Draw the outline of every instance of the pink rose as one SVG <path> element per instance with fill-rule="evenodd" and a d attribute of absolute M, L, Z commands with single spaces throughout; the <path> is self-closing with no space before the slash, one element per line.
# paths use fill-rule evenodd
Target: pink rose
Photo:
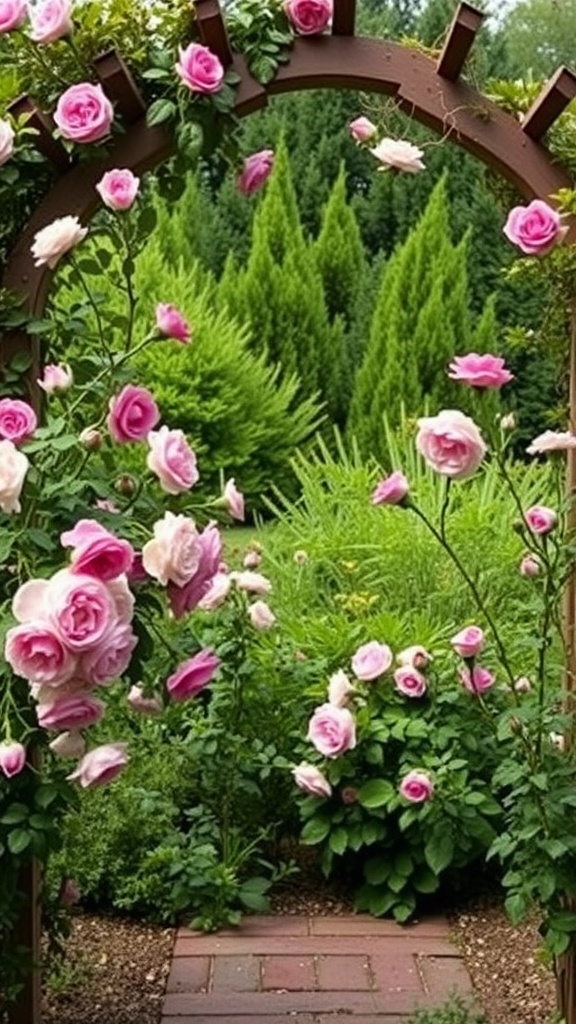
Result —
<path fill-rule="evenodd" d="M 30 404 L 18 399 L 5 398 L 0 401 L 0 438 L 12 441 L 15 444 L 23 443 L 32 437 L 37 427 L 37 417 Z"/>
<path fill-rule="evenodd" d="M 403 473 L 399 471 L 395 471 L 380 481 L 372 494 L 371 501 L 373 505 L 386 504 L 400 504 L 408 494 L 409 490 L 409 485 L 407 480 Z"/>
<path fill-rule="evenodd" d="M 248 606 L 248 615 L 252 626 L 259 631 L 264 631 L 269 629 L 276 623 L 276 618 L 265 601 L 256 601 Z"/>
<path fill-rule="evenodd" d="M 434 786 L 432 781 L 427 773 L 417 770 L 411 770 L 402 780 L 399 787 L 400 796 L 412 803 L 421 803 L 431 799 L 434 793 Z"/>
<path fill-rule="evenodd" d="M 318 768 L 305 762 L 303 762 L 292 769 L 291 773 L 298 787 L 307 794 L 323 798 L 327 798 L 331 796 L 332 792 L 332 788 L 329 782 Z"/>
<path fill-rule="evenodd" d="M 161 700 L 157 697 L 145 697 L 142 686 L 138 685 L 133 685 L 128 693 L 127 700 L 132 709 L 144 715 L 155 715 L 159 713 L 164 709 Z"/>
<path fill-rule="evenodd" d="M 208 589 L 205 594 L 199 601 L 197 607 L 207 611 L 211 611 L 215 610 L 223 604 L 229 594 L 231 587 L 231 580 L 229 574 L 222 572 L 217 572 L 212 579 Z"/>
<path fill-rule="evenodd" d="M 410 173 L 416 173 L 426 168 L 421 158 L 425 155 L 421 149 L 406 140 L 398 140 L 388 137 L 383 139 L 370 151 L 383 166 L 378 170 L 383 170 L 389 168 Z"/>
<path fill-rule="evenodd" d="M 269 579 L 262 574 L 248 570 L 240 572 L 234 572 L 230 574 L 231 578 L 239 589 L 262 596 L 270 593 L 272 589 L 272 585 Z"/>
<path fill-rule="evenodd" d="M 534 577 L 540 574 L 542 566 L 540 558 L 535 554 L 529 553 L 522 558 L 519 569 L 520 573 L 523 577 L 530 578 Z"/>
<path fill-rule="evenodd" d="M 524 694 L 530 692 L 532 688 L 531 682 L 529 678 L 525 676 L 521 676 L 516 679 L 514 683 L 514 691 L 519 694 Z"/>
<path fill-rule="evenodd" d="M 134 557 L 134 551 L 129 542 L 118 538 L 94 520 L 80 520 L 72 530 L 61 533 L 60 540 L 64 547 L 73 547 L 71 562 L 71 572 L 95 577 L 104 582 L 110 581 L 130 571 Z"/>
<path fill-rule="evenodd" d="M 348 128 L 351 135 L 354 140 L 359 143 L 363 143 L 370 140 L 377 133 L 377 128 L 366 116 L 360 116 L 349 123 Z"/>
<path fill-rule="evenodd" d="M 332 0 L 286 0 L 284 7 L 288 19 L 297 33 L 301 35 L 314 35 L 322 33 L 330 23 L 333 11 Z"/>
<path fill-rule="evenodd" d="M 177 308 L 170 304 L 161 303 L 156 306 L 156 327 L 161 334 L 179 341 L 185 344 L 189 343 L 191 339 L 191 329 L 188 322 Z"/>
<path fill-rule="evenodd" d="M 105 633 L 101 642 L 82 656 L 80 663 L 80 671 L 83 677 L 92 685 L 107 685 L 117 680 L 122 676 L 129 666 L 132 654 L 139 640 L 127 623 L 116 623 Z"/>
<path fill-rule="evenodd" d="M 62 364 L 49 364 L 43 367 L 43 375 L 42 379 L 37 379 L 36 384 L 49 396 L 66 391 L 73 385 L 73 375 L 69 366 Z"/>
<path fill-rule="evenodd" d="M 182 83 L 193 92 L 204 94 L 212 94 L 220 91 L 224 82 L 225 70 L 220 60 L 208 47 L 192 42 L 186 49 L 179 48 L 179 61 L 176 65 L 176 71 Z"/>
<path fill-rule="evenodd" d="M 247 196 L 260 189 L 267 180 L 273 170 L 274 162 L 274 150 L 266 149 L 251 155 L 244 160 L 243 168 L 241 174 L 237 177 L 236 186 L 238 191 Z"/>
<path fill-rule="evenodd" d="M 492 673 L 486 668 L 479 666 L 475 666 L 471 675 L 469 668 L 464 668 L 460 669 L 459 676 L 462 683 L 467 690 L 476 695 L 484 693 L 494 685 L 495 679 Z"/>
<path fill-rule="evenodd" d="M 536 505 L 528 509 L 524 514 L 524 518 L 527 526 L 531 533 L 541 536 L 546 535 L 552 531 L 557 524 L 557 513 L 549 507 Z"/>
<path fill-rule="evenodd" d="M 188 444 L 182 430 L 170 430 L 167 426 L 163 426 L 157 431 L 150 431 L 148 435 L 148 442 L 150 449 L 147 459 L 148 468 L 158 477 L 161 486 L 167 493 L 176 494 L 184 492 L 192 488 L 199 478 L 196 462 L 196 456 Z"/>
<path fill-rule="evenodd" d="M 194 656 L 180 665 L 174 674 L 169 677 L 166 682 L 166 687 L 172 701 L 182 701 L 195 696 L 209 684 L 220 665 L 220 660 L 215 654 L 213 650 L 208 648 L 200 651 Z"/>
<path fill-rule="evenodd" d="M 426 667 L 429 662 L 433 660 L 428 651 L 420 645 L 413 645 L 399 652 L 396 659 L 401 666 L 409 666 L 420 670 Z"/>
<path fill-rule="evenodd" d="M 13 597 L 12 610 L 17 621 L 24 622 L 33 619 L 50 622 L 65 646 L 74 652 L 87 650 L 98 644 L 117 616 L 115 600 L 106 585 L 99 580 L 88 576 L 76 575 L 67 570 L 61 570 L 50 579 L 33 579 L 22 585 Z"/>
<path fill-rule="evenodd" d="M 0 166 L 6 163 L 12 156 L 14 152 L 14 147 L 15 133 L 10 123 L 0 119 Z"/>
<path fill-rule="evenodd" d="M 142 559 L 144 568 L 149 575 L 157 580 L 164 586 L 171 582 L 180 588 L 189 582 L 198 570 L 201 554 L 198 531 L 193 520 L 182 514 L 176 515 L 167 510 L 162 519 L 157 521 L 153 526 L 154 538 L 146 543 L 142 550 Z"/>
<path fill-rule="evenodd" d="M 506 237 L 524 253 L 530 255 L 544 255 L 558 242 L 562 240 L 567 230 L 562 224 L 560 214 L 545 202 L 539 199 L 535 199 L 526 207 L 520 206 L 514 207 L 510 212 L 503 230 Z"/>
<path fill-rule="evenodd" d="M 42 703 L 37 706 L 37 715 L 39 727 L 52 731 L 88 728 L 101 720 L 105 709 L 104 703 L 88 694 L 79 693 L 56 698 L 51 703 Z"/>
<path fill-rule="evenodd" d="M 120 576 L 115 579 L 108 582 L 106 586 L 107 591 L 113 602 L 116 619 L 125 624 L 130 624 L 133 618 L 135 599 L 128 583 L 128 579 L 124 576 Z"/>
<path fill-rule="evenodd" d="M 359 647 L 352 658 L 351 664 L 354 675 L 360 680 L 369 681 L 376 679 L 387 671 L 392 663 L 392 653 L 388 645 L 372 641 Z"/>
<path fill-rule="evenodd" d="M 75 672 L 76 660 L 64 645 L 60 638 L 49 625 L 40 621 L 27 621 L 8 630 L 6 637 L 4 656 L 16 674 L 33 683 L 46 684 L 56 686 L 70 679 Z"/>
<path fill-rule="evenodd" d="M 411 666 L 400 666 L 394 673 L 395 687 L 397 691 L 408 697 L 418 698 L 424 695 L 427 690 L 426 678 L 415 668 Z"/>
<path fill-rule="evenodd" d="M 329 677 L 328 698 L 328 703 L 338 707 L 345 707 L 348 703 L 352 694 L 354 693 L 354 687 L 351 683 L 348 676 L 343 670 L 340 670 Z"/>
<path fill-rule="evenodd" d="M 416 447 L 431 467 L 439 473 L 453 479 L 465 479 L 474 473 L 484 458 L 486 447 L 477 426 L 469 417 L 457 410 L 443 410 L 435 417 L 422 418 L 417 421 L 419 429 L 416 439 Z"/>
<path fill-rule="evenodd" d="M 42 0 L 42 2 L 29 6 L 29 14 L 32 30 L 30 34 L 31 39 L 37 43 L 46 44 L 53 42 L 71 33 L 73 28 L 72 15 L 72 0 Z"/>
<path fill-rule="evenodd" d="M 261 563 L 261 556 L 258 552 L 254 550 L 249 550 L 246 554 L 243 559 L 243 567 L 247 569 L 253 570 L 258 568 Z"/>
<path fill-rule="evenodd" d="M 462 357 L 458 356 L 454 357 L 450 365 L 448 376 L 453 379 L 477 388 L 491 388 L 498 389 L 512 380 L 514 376 L 506 367 L 502 358 L 487 354 L 479 355 L 475 353 L 471 353 Z"/>
<path fill-rule="evenodd" d="M 321 754 L 331 758 L 335 758 L 356 746 L 355 722 L 348 708 L 341 708 L 329 703 L 325 703 L 316 709 L 309 723 L 307 738 Z"/>
<path fill-rule="evenodd" d="M 576 436 L 569 431 L 563 432 L 546 431 L 534 439 L 526 450 L 528 454 L 532 455 L 559 452 L 564 452 L 568 450 L 576 448 Z"/>
<path fill-rule="evenodd" d="M 64 758 L 78 758 L 84 755 L 86 748 L 86 741 L 79 731 L 72 730 L 62 733 L 49 743 L 49 747 L 56 756 Z"/>
<path fill-rule="evenodd" d="M 126 751 L 127 747 L 126 743 L 113 743 L 102 745 L 90 751 L 84 756 L 74 772 L 66 778 L 72 781 L 78 780 L 83 789 L 112 781 L 123 769 L 129 761 Z"/>
<path fill-rule="evenodd" d="M 26 19 L 28 13 L 28 9 L 26 0 L 0 0 L 0 35 L 11 31 L 20 28 Z"/>
<path fill-rule="evenodd" d="M 105 206 L 116 211 L 124 211 L 129 209 L 133 204 L 138 194 L 140 181 L 129 169 L 115 169 L 105 173 L 95 187 L 99 194 Z"/>
<path fill-rule="evenodd" d="M 95 142 L 109 135 L 114 115 L 113 107 L 100 85 L 94 85 L 90 83 L 80 83 L 69 88 L 59 98 L 54 116 L 54 120 L 63 138 L 78 143 L 90 143 Z"/>
<path fill-rule="evenodd" d="M 8 779 L 22 772 L 26 764 L 26 751 L 24 746 L 18 742 L 6 740 L 0 743 L 0 770 Z"/>
<path fill-rule="evenodd" d="M 226 483 L 223 492 L 223 498 L 230 516 L 239 521 L 244 521 L 245 516 L 244 497 L 242 493 L 236 488 L 234 478 L 230 478 Z"/>
<path fill-rule="evenodd" d="M 127 384 L 119 394 L 110 398 L 107 425 L 113 440 L 120 444 L 145 440 L 160 418 L 160 413 L 152 394 L 145 388 Z"/>
<path fill-rule="evenodd" d="M 463 629 L 452 638 L 450 642 L 457 654 L 463 658 L 469 658 L 476 657 L 483 650 L 485 642 L 484 633 L 480 627 L 474 626 L 470 626 Z"/>
<path fill-rule="evenodd" d="M 54 269 L 61 257 L 82 241 L 88 232 L 88 228 L 82 228 L 77 216 L 65 216 L 55 220 L 35 234 L 31 251 L 35 261 L 35 266 L 47 265 L 50 269 Z"/>
<path fill-rule="evenodd" d="M 183 587 L 179 587 L 171 583 L 168 584 L 168 595 L 172 611 L 176 618 L 180 618 L 187 612 L 198 606 L 199 602 L 208 594 L 212 581 L 219 570 L 222 541 L 219 531 L 212 522 L 204 530 L 199 536 L 200 558 L 197 571 L 188 583 Z"/>
<path fill-rule="evenodd" d="M 25 454 L 18 451 L 13 442 L 8 440 L 0 440 L 0 510 L 7 514 L 18 513 L 22 510 L 19 500 L 25 477 L 29 467 L 29 461 Z"/>

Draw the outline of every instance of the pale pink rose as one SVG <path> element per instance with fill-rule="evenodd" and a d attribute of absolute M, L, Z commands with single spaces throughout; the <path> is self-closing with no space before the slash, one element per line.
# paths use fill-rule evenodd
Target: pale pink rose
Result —
<path fill-rule="evenodd" d="M 520 573 L 523 577 L 530 578 L 534 577 L 540 574 L 542 566 L 540 558 L 536 554 L 530 553 L 522 558 L 519 568 Z"/>
<path fill-rule="evenodd" d="M 15 133 L 11 125 L 6 121 L 0 119 L 0 166 L 6 163 L 12 156 L 14 152 L 14 147 Z"/>
<path fill-rule="evenodd" d="M 251 155 L 244 160 L 243 168 L 241 173 L 236 180 L 236 186 L 239 192 L 245 195 L 249 195 L 260 189 L 267 180 L 273 170 L 274 162 L 274 150 L 266 149 Z"/>
<path fill-rule="evenodd" d="M 159 697 L 153 696 L 147 698 L 141 685 L 133 685 L 130 690 L 127 696 L 127 701 L 131 708 L 141 714 L 148 715 L 156 715 L 163 711 L 163 704 Z"/>
<path fill-rule="evenodd" d="M 197 607 L 207 611 L 214 611 L 224 603 L 230 591 L 232 583 L 229 574 L 222 572 L 218 572 L 212 579 L 208 590 L 198 603 Z"/>
<path fill-rule="evenodd" d="M 74 652 L 86 651 L 99 643 L 116 618 L 115 603 L 106 585 L 92 577 L 74 574 L 67 570 L 61 570 L 49 580 L 39 579 L 31 580 L 21 586 L 13 598 L 12 607 L 13 613 L 18 621 L 26 621 L 32 617 L 51 623 L 64 645 Z"/>
<path fill-rule="evenodd" d="M 347 786 L 342 789 L 340 794 L 342 802 L 343 803 L 348 806 L 350 806 L 358 802 L 359 792 L 357 788 L 351 786 Z"/>
<path fill-rule="evenodd" d="M 11 440 L 0 440 L 0 510 L 7 514 L 18 513 L 22 510 L 19 500 L 26 474 L 29 468 L 29 461 L 25 454 L 19 451 Z"/>
<path fill-rule="evenodd" d="M 464 383 L 477 388 L 489 388 L 498 389 L 512 380 L 515 376 L 506 368 L 504 358 L 486 354 L 471 353 L 464 356 L 455 356 L 450 364 L 448 376 L 454 380 Z"/>
<path fill-rule="evenodd" d="M 26 0 L 0 0 L 0 35 L 12 31 L 21 27 L 26 19 L 28 14 L 28 8 Z"/>
<path fill-rule="evenodd" d="M 432 798 L 434 791 L 434 785 L 429 775 L 425 772 L 417 770 L 411 770 L 402 780 L 399 787 L 400 796 L 412 803 L 422 803 Z"/>
<path fill-rule="evenodd" d="M 380 170 L 390 168 L 410 173 L 416 173 L 426 168 L 421 158 L 425 155 L 422 150 L 408 141 L 389 138 L 384 138 L 370 151 L 383 166 Z"/>
<path fill-rule="evenodd" d="M 16 445 L 24 442 L 32 437 L 37 427 L 37 418 L 35 412 L 29 404 L 19 399 L 4 398 L 0 400 L 0 438 L 12 441 Z"/>
<path fill-rule="evenodd" d="M 350 134 L 355 141 L 359 143 L 363 143 L 369 141 L 377 132 L 377 128 L 366 116 L 360 116 L 350 122 L 348 126 Z"/>
<path fill-rule="evenodd" d="M 506 237 L 524 253 L 530 255 L 544 255 L 557 243 L 561 241 L 566 233 L 567 228 L 562 225 L 560 214 L 543 200 L 535 199 L 526 207 L 520 206 L 514 207 L 510 212 L 503 230 Z"/>
<path fill-rule="evenodd" d="M 219 58 L 208 47 L 195 43 L 190 43 L 186 49 L 179 48 L 179 61 L 175 66 L 178 76 L 183 84 L 193 92 L 201 94 L 213 94 L 220 91 L 224 83 L 225 70 Z"/>
<path fill-rule="evenodd" d="M 146 440 L 153 428 L 158 422 L 160 418 L 160 413 L 153 396 L 149 390 L 145 388 L 128 384 L 119 393 L 110 399 L 107 421 L 108 429 L 113 439 L 119 444 L 142 441 Z"/>
<path fill-rule="evenodd" d="M 549 533 L 554 529 L 557 524 L 557 513 L 549 507 L 536 505 L 528 509 L 524 514 L 524 518 L 527 526 L 531 533 L 541 536 Z"/>
<path fill-rule="evenodd" d="M 78 693 L 74 695 L 57 697 L 49 703 L 39 704 L 36 709 L 39 726 L 50 731 L 80 729 L 89 727 L 100 721 L 104 713 L 105 706 L 102 701 L 87 694 Z"/>
<path fill-rule="evenodd" d="M 135 598 L 131 590 L 126 576 L 120 576 L 115 579 L 108 582 L 106 588 L 114 606 L 115 616 L 122 623 L 129 624 L 132 622 L 134 611 Z"/>
<path fill-rule="evenodd" d="M 464 628 L 452 638 L 450 642 L 456 653 L 463 658 L 470 658 L 478 656 L 484 648 L 485 642 L 484 632 L 480 627 L 474 626 L 470 626 Z"/>
<path fill-rule="evenodd" d="M 77 904 L 81 898 L 80 890 L 77 884 L 71 879 L 66 879 L 62 884 L 59 894 L 60 901 L 65 906 L 69 908 Z"/>
<path fill-rule="evenodd" d="M 80 678 L 74 677 L 69 680 L 57 685 L 30 683 L 30 696 L 39 704 L 48 704 L 66 697 L 85 695 L 91 689 L 87 682 Z"/>
<path fill-rule="evenodd" d="M 126 752 L 128 746 L 124 743 L 108 743 L 93 749 L 84 755 L 74 772 L 67 776 L 67 780 L 78 781 L 83 788 L 89 788 L 93 786 L 107 783 L 111 781 L 124 769 L 129 759 Z"/>
<path fill-rule="evenodd" d="M 199 602 L 208 594 L 213 579 L 219 571 L 222 542 L 220 533 L 215 524 L 210 523 L 199 536 L 200 554 L 200 559 L 197 571 L 189 582 L 183 587 L 178 587 L 172 583 L 168 583 L 168 595 L 172 612 L 176 618 L 180 618 L 187 612 L 198 606 Z"/>
<path fill-rule="evenodd" d="M 16 674 L 34 683 L 56 686 L 69 680 L 75 672 L 76 660 L 53 629 L 44 622 L 31 620 L 23 623 L 8 630 L 5 643 L 4 656 Z"/>
<path fill-rule="evenodd" d="M 26 764 L 26 751 L 24 746 L 19 742 L 6 740 L 0 743 L 0 771 L 8 778 L 15 776 L 22 772 Z"/>
<path fill-rule="evenodd" d="M 48 396 L 67 391 L 73 384 L 73 375 L 69 366 L 64 364 L 49 364 L 43 367 L 43 377 L 35 382 Z"/>
<path fill-rule="evenodd" d="M 71 86 L 59 98 L 54 116 L 54 120 L 63 138 L 78 143 L 93 143 L 109 135 L 114 115 L 113 107 L 100 85 L 85 82 Z"/>
<path fill-rule="evenodd" d="M 196 462 L 196 457 L 189 445 L 182 430 L 170 430 L 167 426 L 163 426 L 157 431 L 150 431 L 148 435 L 148 442 L 150 449 L 147 459 L 148 468 L 158 477 L 161 486 L 167 493 L 176 494 L 184 492 L 192 488 L 199 478 Z"/>
<path fill-rule="evenodd" d="M 30 38 L 37 43 L 46 44 L 53 42 L 71 33 L 73 29 L 72 12 L 72 0 L 41 0 L 41 2 L 29 6 L 28 11 L 31 24 Z"/>
<path fill-rule="evenodd" d="M 486 451 L 486 447 L 477 426 L 469 417 L 457 410 L 443 410 L 435 417 L 422 418 L 418 420 L 418 433 L 416 439 L 416 447 L 431 467 L 439 473 L 453 479 L 464 479 L 473 475 L 483 460 Z"/>
<path fill-rule="evenodd" d="M 94 520 L 80 520 L 72 530 L 61 533 L 60 540 L 64 547 L 73 547 L 71 559 L 71 572 L 95 577 L 104 582 L 108 582 L 130 571 L 134 558 L 134 550 L 128 541 L 118 538 Z"/>
<path fill-rule="evenodd" d="M 294 767 L 291 772 L 298 787 L 305 793 L 322 798 L 327 798 L 331 796 L 332 792 L 332 787 L 326 778 L 320 770 L 314 766 L 303 761 L 302 763 Z"/>
<path fill-rule="evenodd" d="M 86 750 L 86 741 L 79 731 L 72 730 L 62 733 L 49 743 L 49 747 L 56 756 L 63 758 L 78 758 L 83 756 Z"/>
<path fill-rule="evenodd" d="M 183 514 L 175 515 L 168 510 L 161 520 L 156 521 L 153 528 L 154 537 L 143 546 L 142 559 L 144 570 L 164 586 L 171 582 L 181 588 L 190 581 L 198 569 L 201 553 L 201 547 L 199 543 L 199 533 L 193 520 Z"/>
<path fill-rule="evenodd" d="M 333 9 L 332 0 L 285 0 L 284 9 L 289 20 L 295 31 L 300 35 L 314 35 L 322 33 L 328 26 L 332 17 Z"/>
<path fill-rule="evenodd" d="M 321 754 L 331 758 L 335 758 L 356 747 L 355 721 L 348 708 L 341 708 L 329 703 L 325 703 L 316 709 L 309 723 L 307 738 Z"/>
<path fill-rule="evenodd" d="M 530 692 L 532 688 L 531 682 L 529 678 L 525 676 L 521 676 L 516 679 L 514 683 L 514 691 L 519 694 L 522 694 Z"/>
<path fill-rule="evenodd" d="M 83 655 L 80 661 L 80 671 L 82 675 L 91 685 L 105 686 L 119 679 L 127 669 L 130 663 L 132 654 L 137 644 L 138 639 L 127 623 L 116 623 L 105 634 L 101 642 Z"/>
<path fill-rule="evenodd" d="M 264 631 L 269 629 L 276 623 L 276 617 L 272 612 L 266 602 L 262 601 L 256 601 L 248 606 L 248 615 L 252 626 L 259 631 Z"/>
<path fill-rule="evenodd" d="M 420 645 L 413 645 L 398 653 L 396 659 L 401 666 L 410 666 L 420 670 L 424 668 L 433 660 L 431 655 L 425 648 Z"/>
<path fill-rule="evenodd" d="M 251 570 L 257 569 L 261 563 L 262 557 L 256 550 L 251 550 L 246 553 L 243 560 L 243 564 L 244 568 Z"/>
<path fill-rule="evenodd" d="M 239 521 L 244 521 L 245 516 L 244 495 L 236 488 L 234 478 L 230 478 L 225 484 L 223 492 L 223 499 L 226 504 L 227 509 L 231 517 Z"/>
<path fill-rule="evenodd" d="M 345 707 L 348 703 L 352 694 L 354 693 L 354 686 L 352 685 L 348 676 L 343 670 L 339 670 L 330 676 L 328 690 L 328 703 L 340 707 Z"/>
<path fill-rule="evenodd" d="M 138 194 L 140 181 L 129 169 L 115 169 L 105 173 L 95 187 L 106 207 L 115 211 L 126 211 L 132 206 Z"/>
<path fill-rule="evenodd" d="M 372 641 L 359 647 L 353 656 L 351 662 L 352 670 L 357 679 L 371 681 L 381 676 L 390 668 L 393 658 L 392 653 L 388 645 L 382 644 L 377 641 Z"/>
<path fill-rule="evenodd" d="M 186 344 L 191 341 L 191 329 L 189 323 L 178 309 L 171 304 L 161 303 L 156 306 L 156 326 L 159 332 L 167 337 L 172 338 Z"/>
<path fill-rule="evenodd" d="M 506 432 L 514 430 L 517 424 L 516 417 L 514 413 L 509 413 L 501 416 L 499 422 L 501 430 Z"/>
<path fill-rule="evenodd" d="M 212 649 L 207 648 L 202 650 L 179 666 L 175 673 L 167 679 L 166 684 L 170 699 L 174 701 L 182 701 L 195 696 L 205 688 L 212 680 L 221 663 Z"/>
<path fill-rule="evenodd" d="M 576 448 L 576 436 L 569 431 L 563 432 L 546 431 L 535 438 L 526 449 L 527 453 L 531 455 L 559 452 L 564 452 L 568 450 Z"/>
<path fill-rule="evenodd" d="M 94 508 L 98 510 L 106 512 L 112 514 L 117 514 L 121 511 L 118 505 L 113 501 L 109 499 L 97 499 L 94 503 Z"/>
<path fill-rule="evenodd" d="M 466 689 L 471 693 L 478 695 L 483 693 L 490 689 L 495 683 L 494 675 L 487 669 L 481 666 L 475 666 L 471 675 L 469 668 L 462 668 L 459 673 L 460 680 Z"/>
<path fill-rule="evenodd" d="M 50 269 L 54 269 L 61 258 L 83 240 L 88 233 L 88 229 L 81 227 L 78 217 L 69 215 L 57 219 L 35 234 L 31 252 L 35 260 L 35 266 L 47 265 Z"/>
<path fill-rule="evenodd" d="M 401 471 L 395 471 L 380 481 L 371 496 L 371 501 L 373 505 L 388 504 L 394 505 L 402 503 L 409 491 L 409 485 L 407 479 Z"/>
<path fill-rule="evenodd" d="M 427 691 L 427 685 L 425 677 L 413 666 L 402 666 L 394 671 L 395 689 L 405 696 L 409 697 L 418 698 L 424 695 Z"/>
<path fill-rule="evenodd" d="M 240 572 L 234 572 L 230 574 L 231 578 L 235 583 L 238 588 L 258 595 L 265 595 L 270 593 L 272 589 L 272 585 L 269 579 L 263 575 L 253 571 L 248 570 Z"/>

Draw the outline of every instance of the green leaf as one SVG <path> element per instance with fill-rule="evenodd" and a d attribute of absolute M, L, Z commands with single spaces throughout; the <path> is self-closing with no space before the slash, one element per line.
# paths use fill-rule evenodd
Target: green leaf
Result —
<path fill-rule="evenodd" d="M 426 845 L 424 852 L 426 860 L 429 866 L 436 875 L 440 874 L 451 862 L 454 854 L 454 846 L 452 838 L 449 832 L 444 831 L 440 833 L 434 833 Z"/>
<path fill-rule="evenodd" d="M 331 823 L 329 819 L 316 817 L 307 821 L 302 830 L 300 840 L 304 845 L 314 845 L 319 843 L 326 838 L 330 831 Z"/>
<path fill-rule="evenodd" d="M 43 810 L 47 809 L 54 801 L 58 795 L 58 787 L 52 783 L 48 783 L 42 786 L 35 792 L 35 802 L 38 807 Z"/>
<path fill-rule="evenodd" d="M 0 818 L 0 823 L 8 825 L 18 824 L 26 820 L 29 814 L 29 809 L 26 805 L 19 803 L 12 803 Z"/>
<path fill-rule="evenodd" d="M 528 908 L 528 901 L 525 896 L 520 893 L 516 893 L 505 900 L 505 909 L 513 925 L 518 925 L 525 915 Z"/>
<path fill-rule="evenodd" d="M 17 855 L 21 853 L 29 846 L 31 839 L 31 833 L 25 829 L 15 829 L 9 833 L 7 844 L 10 851 L 13 855 Z"/>
<path fill-rule="evenodd" d="M 7 533 L 2 533 L 0 536 L 0 563 L 4 563 L 9 557 L 15 539 L 14 535 Z"/>
<path fill-rule="evenodd" d="M 440 883 L 435 874 L 426 867 L 422 866 L 416 871 L 411 880 L 414 887 L 419 893 L 428 894 L 437 891 Z"/>
<path fill-rule="evenodd" d="M 572 933 L 576 932 L 576 912 L 568 911 L 560 911 L 550 915 L 549 922 L 551 928 L 557 931 L 562 932 Z"/>
<path fill-rule="evenodd" d="M 20 374 L 24 373 L 32 366 L 32 355 L 26 352 L 17 352 L 10 361 L 10 369 L 14 372 Z"/>
<path fill-rule="evenodd" d="M 393 916 L 398 922 L 403 923 L 407 921 L 413 913 L 415 909 L 415 900 L 404 899 L 404 902 L 397 904 L 393 909 Z"/>
<path fill-rule="evenodd" d="M 364 874 L 366 881 L 375 886 L 381 884 L 386 881 L 392 869 L 392 864 L 382 856 L 370 858 L 364 865 Z"/>
<path fill-rule="evenodd" d="M 168 99 L 162 98 L 153 102 L 147 110 L 146 121 L 149 128 L 166 122 L 175 116 L 177 108 L 175 103 Z"/>
<path fill-rule="evenodd" d="M 339 827 L 331 832 L 329 842 L 330 848 L 336 855 L 342 855 L 346 850 L 348 843 L 348 838 L 345 828 Z"/>
<path fill-rule="evenodd" d="M 413 862 L 411 857 L 406 851 L 402 851 L 395 857 L 394 864 L 394 871 L 405 878 L 409 877 L 413 869 Z"/>
<path fill-rule="evenodd" d="M 369 809 L 383 806 L 389 802 L 395 795 L 395 789 L 389 781 L 381 779 L 372 779 L 365 783 L 360 789 L 358 795 L 358 800 L 361 805 Z"/>

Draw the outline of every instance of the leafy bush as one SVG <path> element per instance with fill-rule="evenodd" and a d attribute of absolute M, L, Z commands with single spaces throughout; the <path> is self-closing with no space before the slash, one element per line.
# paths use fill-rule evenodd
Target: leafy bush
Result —
<path fill-rule="evenodd" d="M 429 1009 L 418 1010 L 412 1019 L 411 1017 L 409 1024 L 487 1024 L 485 1015 L 470 1002 L 459 997 L 455 997 L 444 1005 Z"/>

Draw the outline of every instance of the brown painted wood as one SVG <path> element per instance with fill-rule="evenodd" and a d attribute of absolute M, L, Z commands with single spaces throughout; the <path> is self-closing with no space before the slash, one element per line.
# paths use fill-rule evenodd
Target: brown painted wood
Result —
<path fill-rule="evenodd" d="M 93 61 L 93 66 L 107 96 L 115 103 L 117 111 L 129 125 L 134 123 L 145 114 L 146 104 L 123 60 L 113 48 Z"/>
<path fill-rule="evenodd" d="M 218 56 L 225 68 L 229 67 L 233 58 L 232 51 L 222 13 L 218 0 L 195 0 L 196 19 L 201 42 Z"/>
<path fill-rule="evenodd" d="M 332 32 L 334 35 L 347 36 L 353 36 L 355 28 L 356 6 L 356 0 L 334 0 L 334 7 L 332 23 Z"/>
<path fill-rule="evenodd" d="M 437 64 L 437 73 L 441 76 L 455 82 L 459 77 L 485 16 L 483 12 L 462 0 L 455 13 L 445 42 Z"/>
<path fill-rule="evenodd" d="M 14 118 L 27 117 L 27 126 L 33 128 L 37 134 L 31 137 L 31 142 L 39 152 L 61 172 L 67 170 L 71 164 L 70 155 L 60 141 L 54 138 L 53 134 L 56 126 L 50 117 L 42 112 L 34 100 L 29 96 L 25 95 L 18 98 L 8 106 L 8 111 Z"/>
<path fill-rule="evenodd" d="M 526 114 L 521 123 L 523 131 L 533 139 L 538 140 L 542 138 L 551 126 L 576 96 L 576 75 L 565 67 L 560 67 L 546 85 Z"/>

